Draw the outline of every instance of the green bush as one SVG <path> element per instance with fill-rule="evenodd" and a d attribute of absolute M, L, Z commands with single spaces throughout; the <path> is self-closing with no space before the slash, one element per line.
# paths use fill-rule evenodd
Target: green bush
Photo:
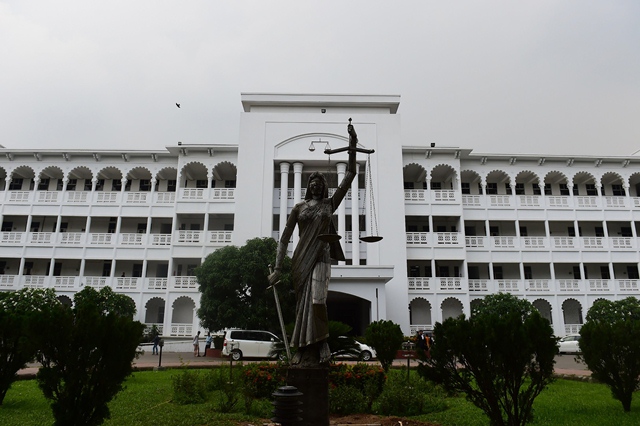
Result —
<path fill-rule="evenodd" d="M 413 416 L 435 412 L 444 411 L 447 407 L 444 392 L 434 386 L 423 381 L 406 382 L 403 376 L 399 375 L 391 375 L 379 397 L 375 401 L 373 405 L 375 413 L 386 415 L 407 416 Z"/>
<path fill-rule="evenodd" d="M 207 384 L 205 378 L 198 372 L 191 370 L 184 369 L 179 374 L 172 376 L 173 394 L 173 402 L 182 405 L 203 403 L 206 399 Z"/>
<path fill-rule="evenodd" d="M 329 394 L 329 400 L 330 412 L 334 414 L 344 415 L 356 413 L 361 413 L 365 412 L 367 403 L 364 395 L 355 387 L 342 385 L 334 388 L 331 388 Z"/>

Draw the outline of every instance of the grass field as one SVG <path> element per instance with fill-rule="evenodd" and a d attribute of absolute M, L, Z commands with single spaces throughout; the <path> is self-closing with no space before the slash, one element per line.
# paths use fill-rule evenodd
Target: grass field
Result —
<path fill-rule="evenodd" d="M 267 401 L 255 402 L 252 411 L 255 417 L 239 413 L 244 408 L 240 400 L 235 412 L 223 415 L 217 411 L 220 395 L 212 394 L 207 403 L 182 406 L 172 403 L 172 375 L 178 374 L 178 369 L 158 372 L 137 372 L 128 379 L 125 388 L 110 405 L 112 418 L 104 425 L 206 425 L 215 426 L 234 425 L 239 420 L 248 421 L 271 417 L 271 404 Z M 631 413 L 623 413 L 621 404 L 612 398 L 609 389 L 604 385 L 565 380 L 557 380 L 536 399 L 534 425 L 602 425 L 628 426 L 640 424 L 640 401 L 634 400 Z M 15 382 L 0 409 L 0 426 L 40 426 L 53 424 L 53 418 L 47 402 L 33 380 Z M 447 399 L 449 410 L 415 418 L 420 420 L 436 422 L 446 426 L 485 426 L 489 424 L 482 412 L 463 398 Z"/>

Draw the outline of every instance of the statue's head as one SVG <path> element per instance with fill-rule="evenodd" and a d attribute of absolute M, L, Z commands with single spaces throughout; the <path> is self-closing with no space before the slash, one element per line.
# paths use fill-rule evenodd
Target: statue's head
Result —
<path fill-rule="evenodd" d="M 309 200 L 313 198 L 310 189 L 310 185 L 314 180 L 318 181 L 322 184 L 323 188 L 323 198 L 328 198 L 328 186 L 327 181 L 323 174 L 319 172 L 314 172 L 309 177 L 305 196 L 305 200 Z"/>

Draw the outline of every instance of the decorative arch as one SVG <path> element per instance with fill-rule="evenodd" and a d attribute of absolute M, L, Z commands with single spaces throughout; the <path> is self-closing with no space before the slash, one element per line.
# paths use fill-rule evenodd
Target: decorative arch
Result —
<path fill-rule="evenodd" d="M 449 318 L 455 318 L 463 314 L 463 306 L 462 302 L 458 299 L 453 297 L 450 297 L 443 300 L 441 304 L 442 316 L 443 321 Z"/>
<path fill-rule="evenodd" d="M 127 180 L 132 180 L 149 179 L 149 181 L 152 177 L 152 173 L 151 170 L 144 166 L 139 166 L 130 170 L 126 175 Z"/>
<path fill-rule="evenodd" d="M 567 298 L 562 304 L 563 317 L 564 321 L 565 329 L 567 333 L 576 332 L 578 331 L 583 322 L 582 306 L 580 302 L 573 298 Z"/>
<path fill-rule="evenodd" d="M 187 184 L 181 186 L 185 188 L 190 187 L 195 187 L 195 181 L 202 180 L 208 180 L 208 170 L 207 166 L 203 163 L 198 161 L 192 161 L 184 165 L 180 172 L 180 179 L 185 179 Z M 192 185 L 188 185 L 189 182 L 194 182 Z"/>
<path fill-rule="evenodd" d="M 511 187 L 511 178 L 506 172 L 502 170 L 497 169 L 492 171 L 487 174 L 485 179 L 487 187 L 486 193 L 490 195 L 501 194 L 506 194 L 508 193 L 507 189 Z"/>
<path fill-rule="evenodd" d="M 561 183 L 568 183 L 569 181 L 567 177 L 563 172 L 555 170 L 551 171 L 550 171 L 545 175 L 544 179 L 544 183 L 546 184 L 557 185 Z"/>
<path fill-rule="evenodd" d="M 631 175 L 628 180 L 629 190 L 630 195 L 633 197 L 640 197 L 640 172 L 636 172 Z"/>
<path fill-rule="evenodd" d="M 123 174 L 121 170 L 114 166 L 111 166 L 103 168 L 97 174 L 98 179 L 113 180 L 121 180 L 123 176 Z"/>
<path fill-rule="evenodd" d="M 158 180 L 177 180 L 178 174 L 178 170 L 174 167 L 165 167 L 160 170 L 156 173 L 155 178 Z"/>
<path fill-rule="evenodd" d="M 577 188 L 577 195 L 586 196 L 592 195 L 597 195 L 597 191 L 594 187 L 598 186 L 598 182 L 595 176 L 589 172 L 585 171 L 580 171 L 575 173 L 572 179 L 572 181 L 574 188 Z M 575 194 L 576 189 L 574 189 Z"/>
<path fill-rule="evenodd" d="M 405 189 L 421 189 L 425 188 L 426 182 L 427 171 L 422 165 L 415 163 L 410 163 L 403 167 L 403 180 Z"/>
<path fill-rule="evenodd" d="M 196 305 L 195 301 L 191 297 L 187 296 L 180 296 L 173 302 L 172 307 L 172 324 L 176 323 L 179 324 L 193 324 L 193 316 Z"/>
<path fill-rule="evenodd" d="M 437 182 L 441 183 L 441 189 L 449 190 L 453 189 L 457 189 L 457 172 L 451 165 L 447 164 L 439 164 L 432 168 L 429 174 L 432 185 Z"/>
<path fill-rule="evenodd" d="M 515 177 L 515 191 L 516 195 L 538 195 L 541 193 L 540 186 L 540 177 L 534 172 L 530 170 L 523 170 L 518 173 Z"/>
<path fill-rule="evenodd" d="M 64 174 L 63 170 L 57 166 L 48 166 L 41 170 L 38 175 L 38 185 L 37 190 L 51 191 L 55 190 L 59 188 L 61 189 L 61 185 L 56 184 L 58 181 L 62 181 Z"/>
<path fill-rule="evenodd" d="M 217 164 L 216 164 L 212 171 L 213 175 L 213 180 L 223 182 L 226 181 L 235 181 L 237 176 L 237 167 L 232 163 L 228 161 L 223 161 Z"/>
<path fill-rule="evenodd" d="M 164 299 L 160 297 L 153 297 L 149 299 L 145 305 L 145 318 L 144 322 L 147 324 L 162 324 L 164 321 L 164 313 L 166 304 Z"/>
<path fill-rule="evenodd" d="M 482 195 L 482 188 L 483 184 L 481 175 L 473 170 L 465 170 L 460 172 L 461 187 L 463 194 L 478 195 Z"/>
<path fill-rule="evenodd" d="M 533 305 L 540 313 L 542 317 L 548 320 L 550 324 L 553 324 L 552 315 L 552 305 L 545 299 L 540 298 L 533 301 Z"/>
<path fill-rule="evenodd" d="M 410 324 L 413 325 L 425 326 L 425 325 L 429 326 L 433 324 L 432 319 L 432 307 L 430 302 L 424 298 L 420 297 L 415 297 L 410 303 Z"/>
<path fill-rule="evenodd" d="M 71 298 L 69 296 L 63 295 L 58 295 L 57 298 L 60 302 L 61 304 L 65 306 L 71 307 L 73 306 L 73 302 Z"/>
<path fill-rule="evenodd" d="M 69 171 L 68 176 L 71 179 L 82 179 L 91 181 L 93 178 L 93 172 L 89 167 L 85 166 L 79 166 Z"/>
<path fill-rule="evenodd" d="M 617 172 L 610 171 L 603 174 L 601 178 L 601 185 L 603 189 L 603 195 L 612 196 L 622 196 L 626 195 L 626 191 L 627 183 L 623 177 Z"/>

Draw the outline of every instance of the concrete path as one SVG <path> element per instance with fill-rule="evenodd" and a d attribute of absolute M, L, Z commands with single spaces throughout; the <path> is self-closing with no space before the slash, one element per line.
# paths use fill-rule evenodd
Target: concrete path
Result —
<path fill-rule="evenodd" d="M 134 360 L 133 364 L 135 369 L 140 370 L 152 370 L 156 367 L 175 368 L 186 366 L 193 368 L 207 368 L 219 365 L 230 365 L 229 358 L 199 357 L 194 357 L 193 352 L 167 352 L 162 354 L 162 359 L 157 355 L 152 355 L 150 351 L 146 351 L 139 358 Z M 570 355 L 560 355 L 556 357 L 556 374 L 564 376 L 571 376 L 588 377 L 591 373 L 586 368 L 586 366 L 575 361 L 574 356 Z M 22 379 L 34 378 L 40 364 L 30 364 L 27 368 L 20 370 L 19 375 Z M 406 368 L 407 364 L 407 359 L 396 359 L 393 364 L 393 367 L 400 368 Z M 414 367 L 419 363 L 415 360 L 409 360 L 409 367 Z M 262 360 L 243 360 L 243 362 L 259 362 Z M 378 361 L 370 361 L 369 364 L 378 364 Z M 355 363 L 355 361 L 345 361 L 349 363 Z"/>

